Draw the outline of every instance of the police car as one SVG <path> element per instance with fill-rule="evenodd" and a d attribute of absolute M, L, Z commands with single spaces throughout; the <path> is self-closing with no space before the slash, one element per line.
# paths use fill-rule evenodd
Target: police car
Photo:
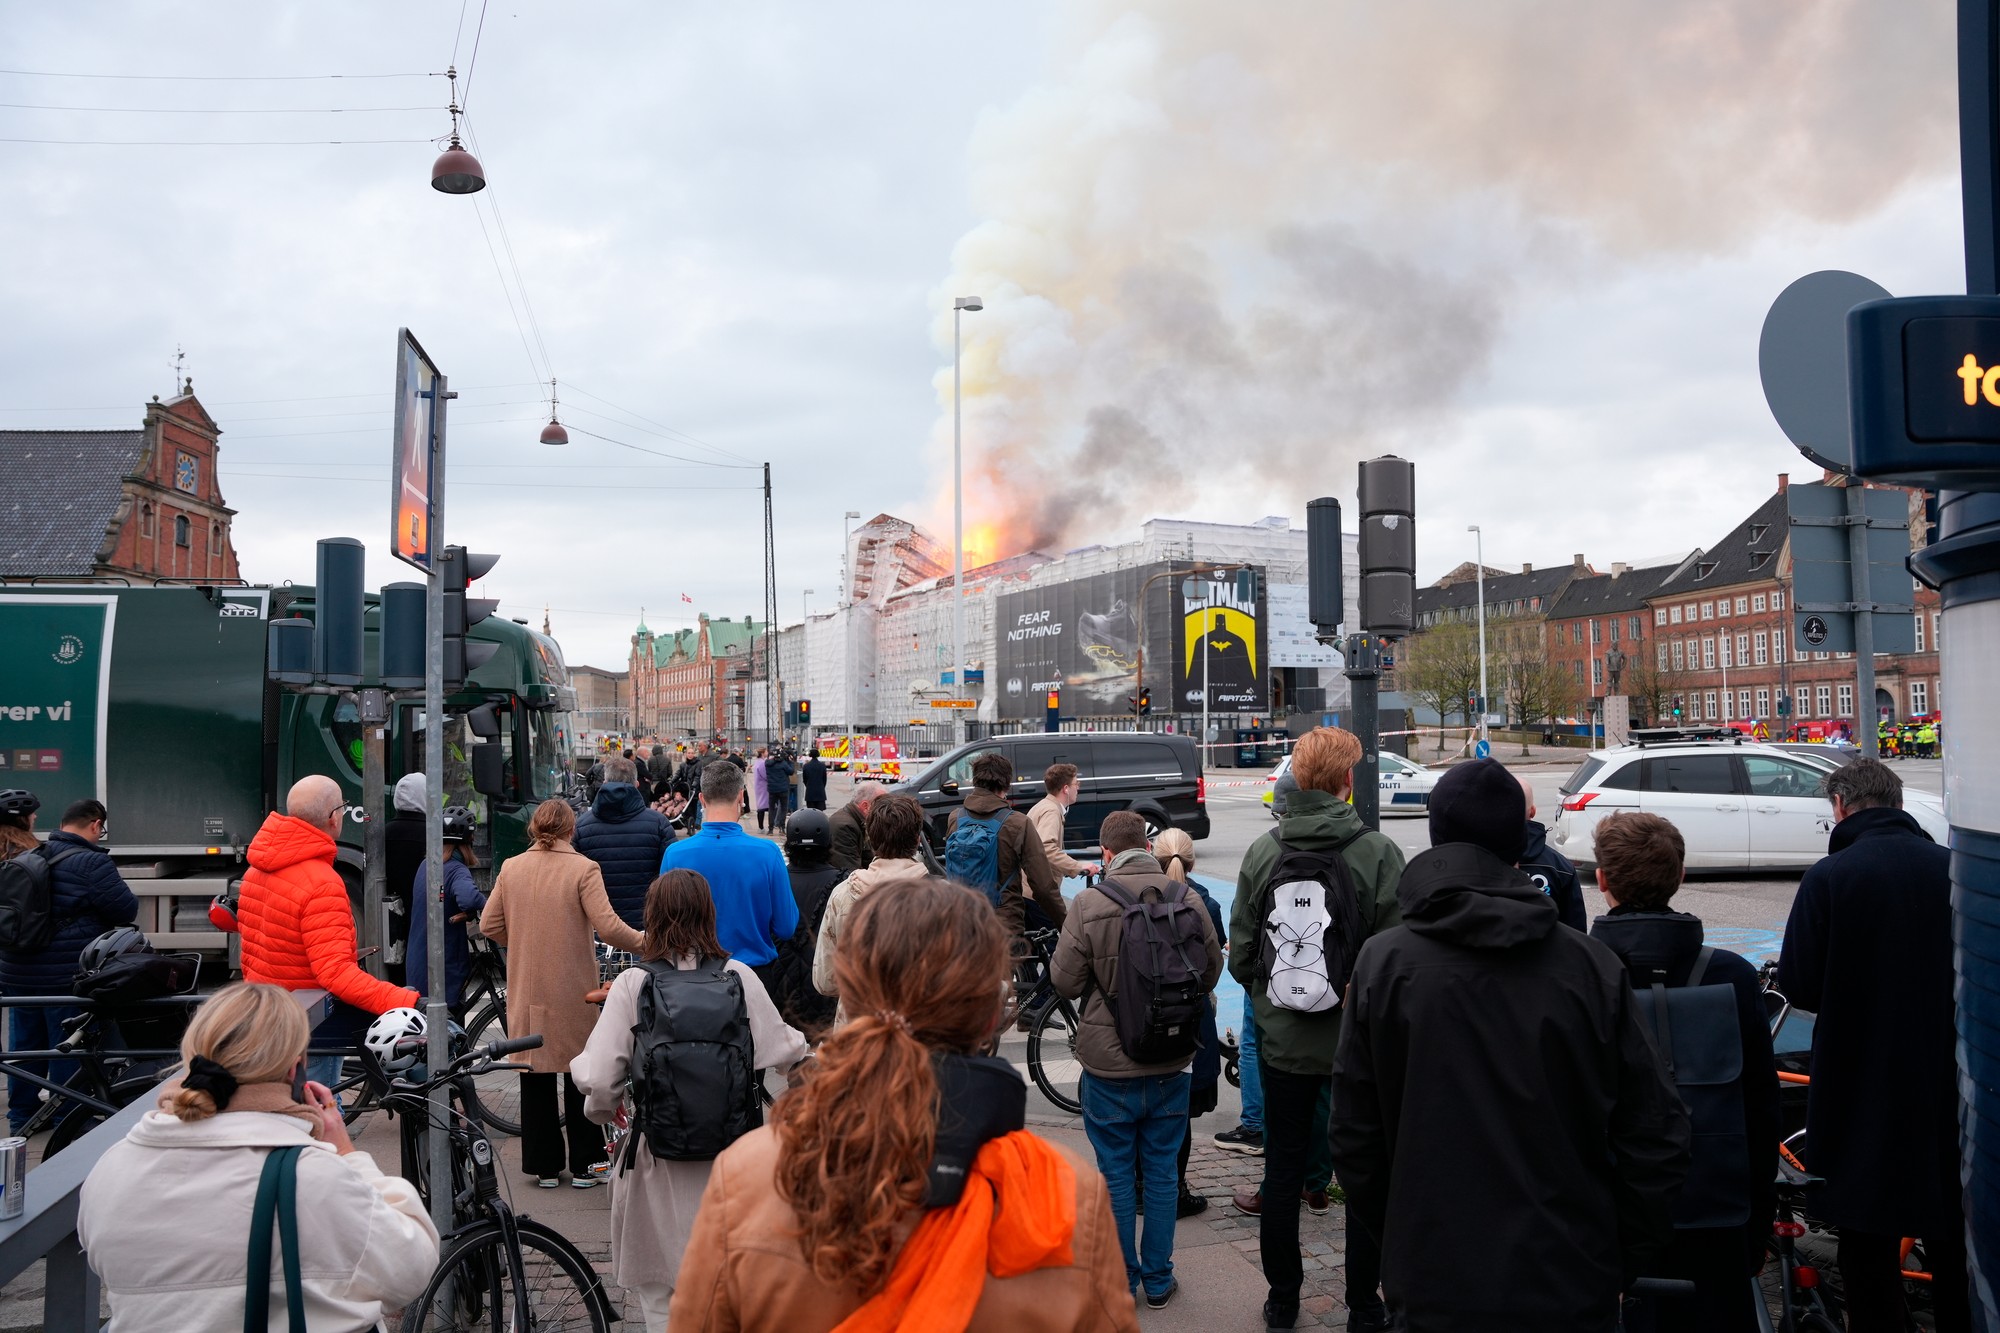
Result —
<path fill-rule="evenodd" d="M 1378 754 L 1378 807 L 1381 815 L 1406 814 L 1427 814 L 1429 795 L 1441 776 L 1391 752 L 1381 750 Z M 1277 780 L 1290 771 L 1291 759 L 1288 755 L 1266 779 L 1267 786 L 1262 798 L 1273 818 L 1279 817 L 1283 811 L 1274 798 Z"/>
<path fill-rule="evenodd" d="M 1600 819 L 1623 810 L 1641 810 L 1667 818 L 1683 835 L 1688 870 L 1805 869 L 1825 855 L 1834 822 L 1831 805 L 1823 793 L 1824 776 L 1840 765 L 1830 756 L 1824 760 L 1745 740 L 1739 731 L 1720 727 L 1635 730 L 1635 743 L 1591 754 L 1561 785 L 1561 806 L 1549 834 L 1550 845 L 1581 866 L 1594 864 L 1593 832 Z M 1949 830 L 1942 803 L 1935 795 L 1905 789 L 1905 808 L 1932 839 L 1947 846 Z"/>

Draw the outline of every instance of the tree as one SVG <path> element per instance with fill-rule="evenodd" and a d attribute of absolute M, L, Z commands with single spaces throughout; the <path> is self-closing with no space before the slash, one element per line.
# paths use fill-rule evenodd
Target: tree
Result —
<path fill-rule="evenodd" d="M 1547 646 L 1540 636 L 1517 635 L 1512 637 L 1501 665 L 1510 715 L 1522 734 L 1522 755 L 1529 754 L 1527 734 L 1538 723 L 1570 711 L 1575 705 L 1576 685 L 1566 664 L 1551 659 Z"/>
<path fill-rule="evenodd" d="M 1479 683 L 1479 652 L 1477 632 L 1469 625 L 1453 621 L 1427 629 L 1407 640 L 1401 647 L 1396 668 L 1396 687 L 1436 714 L 1442 727 L 1455 711 L 1469 723 L 1471 715 L 1467 697 L 1477 692 Z M 1445 744 L 1440 731 L 1438 747 L 1441 754 Z"/>
<path fill-rule="evenodd" d="M 1621 690 L 1631 699 L 1632 726 L 1649 725 L 1663 719 L 1670 719 L 1673 698 L 1688 694 L 1689 678 L 1687 671 L 1660 666 L 1655 645 L 1635 645 L 1622 676 Z"/>

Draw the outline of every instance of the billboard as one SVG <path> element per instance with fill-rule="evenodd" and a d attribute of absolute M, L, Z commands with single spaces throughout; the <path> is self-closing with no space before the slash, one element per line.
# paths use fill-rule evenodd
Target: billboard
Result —
<path fill-rule="evenodd" d="M 87 797 L 107 801 L 106 747 L 111 644 L 118 599 L 101 595 L 0 595 L 0 640 L 10 645 L 5 683 L 0 686 L 0 787 L 32 789 L 43 803 L 45 825 L 70 802 Z"/>
<path fill-rule="evenodd" d="M 437 468 L 433 408 L 441 414 L 443 403 L 432 395 L 441 375 L 406 327 L 399 330 L 397 341 L 392 470 L 392 553 L 398 558 L 429 572 L 432 564 Z"/>
<path fill-rule="evenodd" d="M 1253 598 L 1241 598 L 1234 576 L 1189 575 L 1170 579 L 1173 608 L 1174 645 L 1171 712 L 1200 712 L 1206 679 L 1209 710 L 1222 712 L 1262 712 L 1268 708 L 1270 661 L 1267 601 L 1262 577 Z"/>

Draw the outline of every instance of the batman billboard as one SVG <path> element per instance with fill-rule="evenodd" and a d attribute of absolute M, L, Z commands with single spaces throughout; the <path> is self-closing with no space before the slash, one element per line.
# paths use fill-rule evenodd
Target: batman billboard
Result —
<path fill-rule="evenodd" d="M 1204 579 L 1192 603 L 1184 594 L 1179 564 L 1155 563 L 1002 595 L 996 605 L 998 716 L 1007 719 L 1041 719 L 1049 690 L 1060 690 L 1063 713 L 1079 717 L 1126 715 L 1139 688 L 1141 664 L 1156 714 L 1200 711 L 1202 623 L 1207 619 L 1209 677 L 1216 711 L 1258 711 L 1266 706 L 1267 647 L 1261 595 L 1247 606 L 1237 603 L 1233 584 L 1212 591 Z"/>

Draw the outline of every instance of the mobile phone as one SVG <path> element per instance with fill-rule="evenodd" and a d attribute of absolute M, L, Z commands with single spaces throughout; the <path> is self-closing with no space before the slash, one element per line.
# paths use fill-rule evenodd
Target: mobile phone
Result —
<path fill-rule="evenodd" d="M 307 1104 L 306 1090 L 306 1063 L 302 1061 L 293 1068 L 290 1089 L 292 1099 L 295 1103 Z"/>

